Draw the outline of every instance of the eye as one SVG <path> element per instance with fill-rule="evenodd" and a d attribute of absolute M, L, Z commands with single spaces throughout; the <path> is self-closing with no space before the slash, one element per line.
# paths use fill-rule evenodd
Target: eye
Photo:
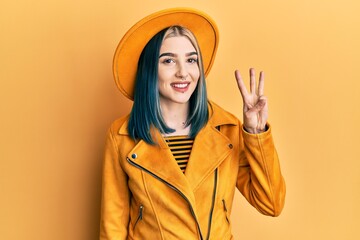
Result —
<path fill-rule="evenodd" d="M 197 63 L 198 62 L 197 58 L 189 58 L 187 61 L 190 63 Z"/>
<path fill-rule="evenodd" d="M 161 61 L 161 62 L 165 64 L 168 64 L 175 63 L 174 59 L 170 58 L 166 58 Z"/>

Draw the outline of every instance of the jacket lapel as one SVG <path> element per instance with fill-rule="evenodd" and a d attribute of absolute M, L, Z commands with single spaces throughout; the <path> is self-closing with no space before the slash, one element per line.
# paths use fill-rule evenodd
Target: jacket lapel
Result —
<path fill-rule="evenodd" d="M 226 157 L 230 154 L 231 150 L 230 140 L 219 132 L 215 127 L 213 127 L 209 124 L 208 124 L 200 131 L 195 139 L 189 161 L 186 169 L 185 174 L 190 184 L 193 191 L 197 189 L 202 181 L 217 168 Z"/>
<path fill-rule="evenodd" d="M 142 140 L 132 149 L 128 155 L 128 158 L 130 162 L 148 173 L 171 187 L 176 189 L 186 196 L 191 203 L 195 203 L 195 198 L 188 181 L 180 169 L 175 160 L 170 150 L 158 131 L 154 131 L 154 135 L 158 145 L 152 145 L 148 144 Z"/>

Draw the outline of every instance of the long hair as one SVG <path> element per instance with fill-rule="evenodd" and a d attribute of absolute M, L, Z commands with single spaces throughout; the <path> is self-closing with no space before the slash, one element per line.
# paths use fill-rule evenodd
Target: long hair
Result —
<path fill-rule="evenodd" d="M 136 78 L 134 94 L 134 103 L 130 115 L 128 127 L 129 135 L 135 140 L 141 139 L 150 144 L 155 144 L 151 134 L 151 127 L 155 127 L 162 133 L 173 133 L 175 130 L 167 126 L 162 116 L 160 105 L 160 97 L 158 87 L 158 65 L 160 48 L 164 39 L 171 37 L 182 36 L 187 37 L 194 47 L 198 55 L 198 64 L 200 75 L 198 83 L 190 99 L 189 115 L 185 125 L 190 127 L 189 137 L 195 137 L 208 121 L 209 116 L 207 102 L 206 84 L 204 75 L 203 64 L 199 47 L 195 37 L 188 29 L 180 26 L 172 26 L 157 33 L 147 44 L 144 48 L 139 59 Z"/>

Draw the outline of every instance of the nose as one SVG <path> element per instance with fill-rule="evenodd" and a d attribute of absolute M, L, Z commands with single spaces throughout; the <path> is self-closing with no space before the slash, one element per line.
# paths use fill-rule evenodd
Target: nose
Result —
<path fill-rule="evenodd" d="M 181 79 L 182 80 L 186 80 L 186 79 L 188 76 L 188 72 L 186 67 L 185 64 L 181 63 L 180 64 L 179 62 L 178 67 L 176 74 L 176 77 Z"/>

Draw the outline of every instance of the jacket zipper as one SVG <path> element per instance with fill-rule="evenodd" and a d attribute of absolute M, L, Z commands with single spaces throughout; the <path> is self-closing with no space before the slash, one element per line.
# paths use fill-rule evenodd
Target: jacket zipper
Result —
<path fill-rule="evenodd" d="M 175 191 L 182 197 L 187 201 L 190 207 L 190 211 L 196 222 L 197 227 L 200 235 L 200 240 L 203 240 L 203 238 L 198 220 L 197 219 L 193 208 L 188 198 L 178 189 L 174 186 L 169 183 L 156 175 L 132 161 L 131 160 L 130 158 L 127 158 L 127 161 L 132 165 L 146 172 L 162 182 L 167 185 Z"/>
<path fill-rule="evenodd" d="M 138 221 L 143 219 L 143 209 L 144 209 L 143 205 L 140 205 L 139 209 L 139 213 L 138 217 L 135 222 L 133 228 L 134 230 L 136 226 L 138 222 Z"/>
<path fill-rule="evenodd" d="M 215 169 L 214 178 L 214 186 L 213 191 L 212 202 L 209 218 L 208 227 L 208 231 L 207 238 L 205 239 L 209 240 L 211 228 L 212 221 L 212 217 L 215 203 L 216 194 L 217 178 L 218 173 L 218 169 Z"/>

